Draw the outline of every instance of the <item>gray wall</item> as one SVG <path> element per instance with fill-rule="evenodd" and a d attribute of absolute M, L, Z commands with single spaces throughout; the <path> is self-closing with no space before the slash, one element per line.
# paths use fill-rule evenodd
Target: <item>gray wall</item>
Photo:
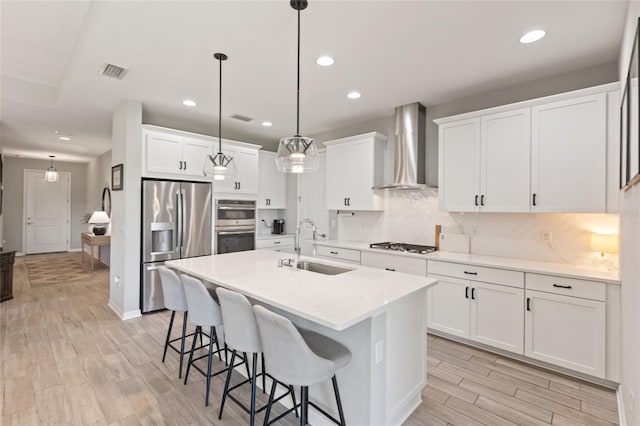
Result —
<path fill-rule="evenodd" d="M 110 188 L 111 174 L 111 150 L 92 160 L 87 164 L 86 204 L 86 210 L 89 211 L 102 210 L 102 192 L 105 186 Z"/>
<path fill-rule="evenodd" d="M 420 101 L 427 107 L 426 116 L 426 138 L 427 142 L 426 157 L 426 182 L 431 186 L 437 186 L 438 176 L 438 127 L 432 120 L 439 118 L 502 105 L 551 95 L 617 81 L 618 77 L 618 66 L 616 62 L 605 64 L 555 76 L 480 94 L 437 105 L 430 105 L 428 99 Z M 385 159 L 385 175 L 388 181 L 392 177 L 393 157 L 393 145 L 395 141 L 395 127 L 393 115 L 389 115 L 312 136 L 319 142 L 375 131 L 380 132 L 388 136 Z"/>
<path fill-rule="evenodd" d="M 25 159 L 13 157 L 6 157 L 4 161 L 4 198 L 3 213 L 5 249 L 17 251 L 23 253 L 23 221 L 24 169 L 45 170 L 49 167 L 49 161 L 45 160 Z M 61 172 L 71 172 L 71 214 L 70 218 L 71 224 L 70 232 L 71 236 L 70 249 L 79 249 L 81 245 L 81 233 L 87 231 L 87 225 L 81 222 L 83 214 L 87 212 L 86 207 L 86 190 L 87 168 L 85 163 L 68 163 L 55 161 L 55 167 Z"/>

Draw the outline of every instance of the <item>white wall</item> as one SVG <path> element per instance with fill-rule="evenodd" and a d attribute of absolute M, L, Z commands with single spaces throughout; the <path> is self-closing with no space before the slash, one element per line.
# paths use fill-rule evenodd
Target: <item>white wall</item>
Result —
<path fill-rule="evenodd" d="M 640 246 L 640 185 L 637 184 L 621 196 L 620 218 L 621 270 L 622 285 L 621 289 L 622 313 L 622 326 L 621 393 L 623 397 L 627 424 L 632 425 L 640 424 L 640 355 Z M 637 20 L 640 15 L 640 1 L 630 1 L 625 25 L 619 60 L 619 77 L 621 82 L 626 76 Z"/>
<path fill-rule="evenodd" d="M 102 210 L 102 193 L 105 186 L 110 188 L 111 170 L 111 150 L 99 156 L 87 163 L 86 196 L 86 211 L 90 212 Z M 106 246 L 101 248 L 94 247 L 94 256 L 100 256 L 100 261 L 106 265 L 110 265 L 110 246 Z M 108 225 L 107 234 L 111 234 L 111 225 Z"/>

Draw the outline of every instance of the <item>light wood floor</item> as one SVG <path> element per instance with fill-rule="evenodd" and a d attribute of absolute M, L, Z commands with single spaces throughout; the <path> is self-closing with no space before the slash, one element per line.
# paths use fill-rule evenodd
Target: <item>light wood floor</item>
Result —
<path fill-rule="evenodd" d="M 14 273 L 14 300 L 0 304 L 1 425 L 129 425 L 194 424 L 239 425 L 248 424 L 248 416 L 233 403 L 226 404 L 223 420 L 218 420 L 219 398 L 224 383 L 222 375 L 213 379 L 210 407 L 204 407 L 204 378 L 196 373 L 192 374 L 186 387 L 177 377 L 177 354 L 168 352 L 166 364 L 161 362 L 162 349 L 169 316 L 167 312 L 121 322 L 106 305 L 108 298 L 108 269 L 103 268 L 87 274 L 86 281 L 31 288 L 23 258 L 17 258 Z M 545 425 L 608 425 L 617 423 L 615 394 L 611 391 L 440 338 L 429 336 L 428 384 L 423 393 L 423 402 L 408 421 L 406 425 Z M 293 416 L 281 424 L 297 424 Z M 260 404 L 267 399 L 260 393 Z M 52 257 L 42 256 L 43 263 Z M 342 394 L 344 401 L 351 396 Z M 352 420 L 350 425 L 361 426 Z M 72 254 L 80 262 L 79 254 Z"/>

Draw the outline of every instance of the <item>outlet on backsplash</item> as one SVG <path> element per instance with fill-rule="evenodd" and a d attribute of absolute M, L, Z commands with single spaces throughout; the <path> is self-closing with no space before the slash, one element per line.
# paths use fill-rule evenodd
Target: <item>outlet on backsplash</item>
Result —
<path fill-rule="evenodd" d="M 552 244 L 552 232 L 550 231 L 542 231 L 541 234 L 541 239 L 544 243 L 551 244 Z"/>

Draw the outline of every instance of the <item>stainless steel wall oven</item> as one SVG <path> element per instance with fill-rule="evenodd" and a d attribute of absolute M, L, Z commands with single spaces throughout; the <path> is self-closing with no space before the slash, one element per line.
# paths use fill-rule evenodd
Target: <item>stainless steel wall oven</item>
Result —
<path fill-rule="evenodd" d="M 219 254 L 250 250 L 255 249 L 256 213 L 256 204 L 255 200 L 233 200 L 217 199 L 215 205 L 215 222 L 214 241 L 215 254 Z"/>

